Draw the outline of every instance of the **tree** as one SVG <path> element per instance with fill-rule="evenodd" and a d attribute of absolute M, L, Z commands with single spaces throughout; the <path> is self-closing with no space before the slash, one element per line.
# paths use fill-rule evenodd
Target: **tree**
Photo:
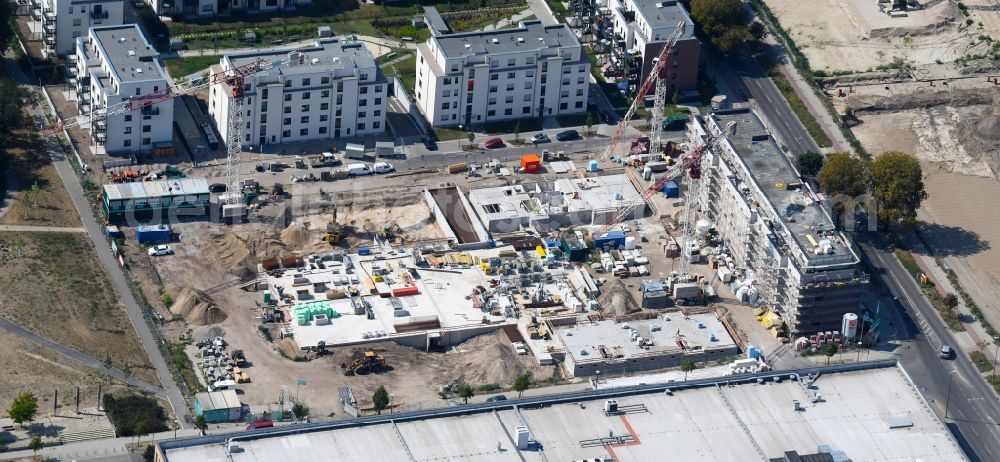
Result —
<path fill-rule="evenodd" d="M 113 362 L 112 357 L 110 352 L 108 352 L 104 360 L 104 366 L 105 366 L 109 384 L 111 383 L 111 370 L 113 367 Z"/>
<path fill-rule="evenodd" d="M 464 404 L 468 404 L 468 399 L 474 396 L 474 391 L 472 387 L 468 385 L 464 384 L 459 387 L 458 392 L 458 396 L 464 399 Z"/>
<path fill-rule="evenodd" d="M 838 348 L 836 344 L 831 342 L 828 342 L 821 347 L 821 353 L 827 357 L 827 363 L 829 366 L 830 358 L 834 356 L 838 352 Z"/>
<path fill-rule="evenodd" d="M 835 153 L 828 156 L 825 163 L 818 172 L 817 178 L 822 189 L 829 195 L 843 194 L 854 197 L 867 193 L 871 182 L 871 174 L 869 162 L 846 153 Z"/>
<path fill-rule="evenodd" d="M 824 157 L 822 154 L 813 152 L 806 152 L 806 153 L 799 155 L 796 160 L 796 166 L 801 176 L 806 177 L 815 177 L 823 167 L 824 161 Z"/>
<path fill-rule="evenodd" d="M 513 130 L 515 142 L 519 142 L 520 140 L 520 120 L 517 120 L 514 125 Z"/>
<path fill-rule="evenodd" d="M 36 453 L 44 447 L 44 445 L 40 436 L 35 436 L 30 440 L 29 447 Z"/>
<path fill-rule="evenodd" d="M 31 101 L 27 93 L 21 89 L 12 81 L 8 79 L 0 79 L 0 138 L 5 138 L 14 129 L 22 125 L 25 120 L 24 107 L 31 106 Z"/>
<path fill-rule="evenodd" d="M 207 423 L 203 415 L 198 415 L 194 420 L 194 425 L 196 429 L 200 430 L 203 435 L 207 427 Z"/>
<path fill-rule="evenodd" d="M 25 240 L 23 236 L 23 235 L 18 234 L 15 238 L 14 242 L 14 246 L 17 248 L 18 256 L 22 256 L 22 252 L 25 245 Z"/>
<path fill-rule="evenodd" d="M 588 134 L 592 134 L 593 132 L 592 128 L 594 121 L 594 116 L 592 112 L 588 112 L 585 121 L 586 130 Z"/>
<path fill-rule="evenodd" d="M 762 28 L 755 28 L 752 32 L 749 26 L 750 21 L 744 13 L 743 6 L 740 0 L 691 0 L 691 16 L 701 33 L 705 37 L 723 53 L 728 53 L 735 50 L 754 37 L 754 34 L 763 34 Z"/>
<path fill-rule="evenodd" d="M 372 396 L 373 406 L 379 416 L 381 413 L 381 411 L 387 408 L 389 404 L 390 398 L 388 393 L 384 386 L 379 385 Z"/>
<path fill-rule="evenodd" d="M 293 405 L 291 410 L 296 419 L 302 419 L 309 415 L 309 408 L 300 402 L 297 402 Z"/>
<path fill-rule="evenodd" d="M 13 401 L 7 413 L 13 421 L 23 426 L 24 423 L 33 421 L 37 413 L 37 398 L 30 392 L 21 392 Z"/>
<path fill-rule="evenodd" d="M 138 421 L 133 424 L 132 431 L 133 435 L 137 436 L 137 441 L 141 441 L 141 437 L 146 434 L 146 429 L 145 425 L 142 421 Z"/>
<path fill-rule="evenodd" d="M 951 309 L 955 309 L 958 305 L 959 301 L 955 294 L 949 293 L 943 297 L 943 301 L 945 306 Z"/>
<path fill-rule="evenodd" d="M 685 382 L 687 379 L 688 373 L 696 369 L 696 365 L 694 361 L 690 358 L 685 358 L 680 365 L 680 370 L 685 373 Z"/>
<path fill-rule="evenodd" d="M 11 8 L 0 8 L 0 50 L 5 50 L 9 47 L 14 36 L 13 19 L 11 16 Z"/>
<path fill-rule="evenodd" d="M 526 373 L 517 376 L 514 382 L 513 386 L 514 390 L 518 392 L 518 398 L 521 398 L 523 392 L 529 388 L 531 375 Z"/>
<path fill-rule="evenodd" d="M 889 151 L 878 156 L 872 165 L 871 172 L 873 196 L 878 206 L 878 216 L 880 227 L 900 226 L 905 229 L 914 226 L 916 222 L 916 211 L 927 196 L 922 179 L 922 170 L 918 160 L 912 155 L 896 151 Z"/>
<path fill-rule="evenodd" d="M 467 140 L 468 138 L 470 145 L 470 149 L 473 145 L 474 139 L 475 139 L 475 135 L 473 132 L 469 131 L 468 133 L 467 131 Z"/>
<path fill-rule="evenodd" d="M 143 453 L 143 462 L 153 462 L 155 455 L 155 450 L 153 445 L 147 445 Z"/>

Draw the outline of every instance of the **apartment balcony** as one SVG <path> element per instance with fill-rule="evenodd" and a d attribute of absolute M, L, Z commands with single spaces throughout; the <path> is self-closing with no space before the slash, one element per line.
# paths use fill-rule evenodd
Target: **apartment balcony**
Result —
<path fill-rule="evenodd" d="M 97 21 L 103 20 L 108 18 L 109 14 L 107 10 L 95 11 L 92 10 L 90 13 L 90 16 L 92 20 Z"/>
<path fill-rule="evenodd" d="M 44 24 L 49 24 L 54 25 L 57 20 L 57 15 L 52 11 L 48 9 L 43 9 L 42 20 Z"/>
<path fill-rule="evenodd" d="M 106 120 L 99 120 L 94 122 L 94 126 L 93 129 L 94 133 L 106 133 L 107 129 L 107 124 Z"/>
<path fill-rule="evenodd" d="M 37 7 L 31 9 L 31 13 L 30 13 L 32 20 L 37 22 L 42 21 L 43 17 L 42 9 Z"/>
<path fill-rule="evenodd" d="M 155 116 L 159 115 L 160 112 L 158 107 L 156 106 L 149 106 L 141 108 L 141 114 L 144 116 Z"/>

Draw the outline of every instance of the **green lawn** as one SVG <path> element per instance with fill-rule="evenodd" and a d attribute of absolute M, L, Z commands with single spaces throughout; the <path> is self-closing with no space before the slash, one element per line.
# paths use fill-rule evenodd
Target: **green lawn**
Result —
<path fill-rule="evenodd" d="M 434 137 L 439 141 L 459 140 L 463 140 L 463 142 L 467 142 L 467 135 L 465 131 L 450 128 L 438 127 L 431 127 L 431 131 L 434 133 Z"/>
<path fill-rule="evenodd" d="M 395 76 L 399 78 L 409 94 L 414 92 L 416 81 L 416 55 L 410 55 L 407 59 L 393 64 L 385 64 L 381 65 L 383 73 L 388 77 Z"/>
<path fill-rule="evenodd" d="M 818 122 L 805 105 L 786 78 L 780 71 L 771 58 L 764 51 L 756 51 L 754 55 L 762 66 L 767 72 L 772 81 L 788 102 L 791 108 L 797 117 L 802 123 L 810 135 L 820 148 L 831 147 L 832 143 Z"/>
<path fill-rule="evenodd" d="M 525 119 L 491 122 L 476 128 L 485 132 L 490 135 L 507 134 L 512 134 L 516 131 L 521 133 L 541 130 L 541 122 L 536 118 L 529 118 Z"/>
<path fill-rule="evenodd" d="M 980 372 L 989 372 L 995 367 L 987 356 L 987 355 L 980 351 L 973 351 L 969 354 L 972 361 Z"/>
<path fill-rule="evenodd" d="M 183 57 L 165 60 L 164 64 L 169 75 L 173 78 L 183 77 L 203 71 L 207 70 L 209 66 L 219 63 L 221 56 L 217 55 L 204 55 L 206 56 Z"/>
<path fill-rule="evenodd" d="M 583 126 L 587 124 L 589 117 L 589 121 L 592 125 L 596 125 L 600 123 L 597 118 L 588 113 L 582 113 L 584 114 L 563 115 L 555 117 L 561 127 L 572 127 Z"/>

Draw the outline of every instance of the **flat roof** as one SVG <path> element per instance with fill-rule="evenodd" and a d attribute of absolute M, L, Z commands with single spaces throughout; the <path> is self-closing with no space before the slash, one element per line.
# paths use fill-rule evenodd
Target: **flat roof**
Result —
<path fill-rule="evenodd" d="M 343 256 L 344 262 L 324 261 L 325 269 L 285 270 L 280 277 L 268 276 L 269 287 L 275 291 L 280 287 L 283 293 L 295 297 L 291 302 L 279 301 L 291 314 L 290 329 L 299 346 L 316 346 L 322 340 L 329 346 L 388 340 L 395 336 L 422 332 L 431 328 L 414 328 L 426 323 L 437 321 L 441 328 L 457 328 L 469 326 L 481 326 L 483 317 L 494 323 L 502 323 L 506 318 L 485 313 L 473 306 L 473 302 L 466 299 L 476 287 L 489 285 L 487 276 L 475 266 L 465 269 L 452 269 L 447 273 L 418 269 L 412 253 L 407 252 L 393 256 L 360 256 L 353 254 Z M 327 325 L 318 325 L 313 321 L 300 326 L 295 314 L 295 307 L 318 302 L 326 305 L 318 305 L 335 313 Z M 417 275 L 413 280 L 417 294 L 394 297 L 386 297 L 368 293 L 364 282 L 377 272 L 382 273 L 382 282 L 374 282 L 376 290 L 387 293 L 404 286 L 404 273 L 409 276 L 411 267 Z M 356 314 L 352 298 L 330 298 L 327 293 L 333 290 L 347 291 L 350 286 L 357 287 L 362 294 L 358 298 L 370 305 L 375 315 L 374 319 L 369 319 L 365 313 Z M 499 250 L 492 249 L 474 252 L 483 255 L 495 255 Z M 299 290 L 306 292 L 305 298 L 295 296 Z M 321 286 L 317 293 L 316 284 Z"/>
<path fill-rule="evenodd" d="M 195 397 L 199 402 L 203 411 L 209 411 L 223 409 L 241 408 L 242 405 L 235 390 L 224 390 L 220 391 L 197 393 Z"/>
<path fill-rule="evenodd" d="M 149 43 L 137 24 L 91 27 L 91 31 L 95 38 L 95 44 L 101 51 L 101 55 L 108 63 L 114 74 L 123 82 L 136 82 L 152 80 L 165 79 L 165 75 L 156 58 L 160 55 Z"/>
<path fill-rule="evenodd" d="M 480 461 L 567 461 L 608 456 L 619 462 L 662 460 L 664 453 L 684 462 L 757 460 L 781 457 L 789 450 L 812 455 L 821 447 L 859 461 L 930 460 L 948 462 L 968 461 L 948 429 L 939 421 L 896 361 L 875 362 L 669 384 L 672 394 L 663 394 L 666 384 L 562 394 L 341 421 L 158 443 L 165 462 L 262 461 L 303 462 L 333 458 L 339 461 L 475 460 Z M 527 426 L 531 440 L 539 443 L 528 450 L 518 450 L 513 442 L 519 425 Z M 806 374 L 821 371 L 813 387 L 823 398 L 814 403 Z M 603 402 L 614 397 L 623 413 L 605 414 Z M 900 418 L 910 419 L 911 427 L 892 428 L 891 422 Z M 240 448 L 228 455 L 224 442 L 230 437 Z M 801 404 L 798 410 L 793 407 L 793 399 Z"/>
<path fill-rule="evenodd" d="M 434 36 L 429 39 L 437 42 L 438 46 L 446 58 L 455 58 L 475 55 L 492 54 L 565 47 L 579 47 L 580 43 L 572 31 L 566 24 L 546 25 L 539 20 L 521 21 L 519 28 L 502 29 L 489 31 L 477 31 L 439 36 Z"/>
<path fill-rule="evenodd" d="M 749 108 L 714 112 L 709 116 L 720 129 L 730 122 L 736 122 L 736 131 L 727 141 L 736 151 L 738 160 L 754 182 L 754 187 L 763 193 L 774 215 L 789 232 L 809 266 L 819 266 L 858 263 L 859 259 L 845 242 L 841 233 L 837 231 L 832 219 L 823 208 L 821 198 L 801 181 L 798 173 L 760 119 Z M 829 244 L 831 252 L 818 254 L 813 251 L 820 246 L 821 242 Z M 798 189 L 790 189 L 786 186 L 795 183 L 802 183 Z"/>
<path fill-rule="evenodd" d="M 722 324 L 713 313 L 686 315 L 679 312 L 671 312 L 660 315 L 657 319 L 633 321 L 618 323 L 608 320 L 593 323 L 581 322 L 569 327 L 557 328 L 555 332 L 566 347 L 567 353 L 572 354 L 577 361 L 598 360 L 603 357 L 598 347 L 603 346 L 610 353 L 619 352 L 624 356 L 616 359 L 627 359 L 639 356 L 650 356 L 668 353 L 696 352 L 735 347 L 735 343 Z M 638 346 L 631 336 L 632 329 L 636 330 L 640 337 L 647 341 L 652 341 L 652 345 L 647 348 Z M 679 344 L 682 340 L 687 349 L 682 349 Z"/>
<path fill-rule="evenodd" d="M 183 178 L 179 179 L 112 184 L 104 185 L 104 192 L 109 200 L 134 199 L 139 199 L 191 195 L 204 195 L 209 193 L 207 180 L 203 178 Z"/>
<path fill-rule="evenodd" d="M 301 64 L 288 64 L 255 74 L 259 76 L 320 72 L 324 70 L 362 69 L 377 68 L 374 58 L 366 47 L 361 42 L 346 42 L 341 36 L 316 40 L 313 46 L 290 48 L 276 48 L 230 54 L 223 57 L 223 61 L 228 60 L 234 68 L 252 63 L 258 60 L 273 61 L 288 58 L 289 53 L 296 51 L 302 52 L 305 56 Z"/>
<path fill-rule="evenodd" d="M 646 19 L 652 28 L 662 27 L 675 27 L 681 21 L 686 21 L 686 32 L 690 32 L 693 34 L 693 24 L 684 7 L 679 1 L 671 0 L 666 1 L 662 0 L 632 0 L 641 11 L 640 12 Z"/>
<path fill-rule="evenodd" d="M 593 177 L 577 178 L 563 178 L 552 181 L 542 181 L 495 187 L 474 189 L 469 191 L 468 197 L 476 212 L 488 220 L 527 216 L 544 216 L 549 213 L 563 213 L 577 211 L 593 211 L 616 210 L 626 203 L 642 200 L 641 195 L 625 174 L 614 174 Z"/>
<path fill-rule="evenodd" d="M 433 35 L 443 35 L 450 34 L 451 30 L 438 11 L 436 7 L 432 6 L 423 6 L 424 18 Z"/>

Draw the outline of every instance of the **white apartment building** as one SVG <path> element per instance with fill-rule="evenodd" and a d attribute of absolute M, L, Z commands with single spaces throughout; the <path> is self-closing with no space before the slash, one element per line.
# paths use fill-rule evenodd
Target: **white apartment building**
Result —
<path fill-rule="evenodd" d="M 413 93 L 418 106 L 433 126 L 473 125 L 502 120 L 580 113 L 587 111 L 590 64 L 573 32 L 565 24 L 545 25 L 538 21 L 522 21 L 518 28 L 434 36 L 418 46 L 416 86 Z"/>
<path fill-rule="evenodd" d="M 288 10 L 293 10 L 298 6 L 312 4 L 311 0 L 146 0 L 158 15 L 181 15 L 185 17 L 204 16 L 212 16 L 218 14 L 227 14 L 240 11 L 255 12 L 276 12 Z"/>
<path fill-rule="evenodd" d="M 700 43 L 695 36 L 693 21 L 683 5 L 678 0 L 608 0 L 615 37 L 615 47 L 612 51 L 616 59 L 621 62 L 629 62 L 629 66 L 638 67 L 635 80 L 631 84 L 638 85 L 646 78 L 651 69 L 654 58 L 658 56 L 664 43 L 675 31 L 680 21 L 684 21 L 686 25 L 685 29 L 675 47 L 667 68 L 668 88 L 682 92 L 695 89 L 697 85 Z"/>
<path fill-rule="evenodd" d="M 285 59 L 291 60 L 288 64 L 248 76 L 245 80 L 243 95 L 244 147 L 314 140 L 354 137 L 384 133 L 388 92 L 388 82 L 376 64 L 374 58 L 363 44 L 342 42 L 339 38 L 317 40 L 314 46 L 292 50 L 270 50 L 227 55 L 221 59 L 221 69 L 213 67 L 214 72 L 229 70 L 261 60 L 268 62 Z M 209 111 L 223 139 L 229 140 L 229 104 L 232 92 L 228 85 L 220 82 L 210 88 Z"/>
<path fill-rule="evenodd" d="M 75 51 L 75 39 L 86 36 L 89 28 L 107 25 L 119 25 L 123 23 L 124 0 L 31 0 L 31 30 L 40 37 L 44 45 L 43 52 L 46 57 L 72 55 Z"/>
<path fill-rule="evenodd" d="M 137 109 L 144 98 L 157 92 L 167 92 L 169 87 L 165 72 L 158 60 L 158 54 L 136 24 L 92 27 L 86 36 L 77 38 L 75 63 L 77 102 L 81 115 L 125 101 L 135 101 Z M 150 152 L 156 144 L 172 142 L 174 101 L 168 99 L 133 111 L 94 122 L 90 127 L 92 147 L 95 153 L 119 154 Z"/>

